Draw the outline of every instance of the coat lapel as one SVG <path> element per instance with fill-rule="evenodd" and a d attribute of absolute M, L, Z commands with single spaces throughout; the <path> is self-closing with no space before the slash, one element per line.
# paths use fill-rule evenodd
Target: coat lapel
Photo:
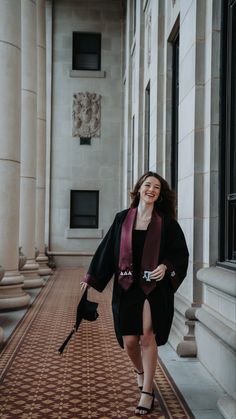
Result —
<path fill-rule="evenodd" d="M 123 223 L 121 233 L 120 247 L 119 264 L 119 273 L 118 280 L 123 289 L 127 290 L 133 282 L 133 275 L 132 252 L 132 233 L 136 217 L 137 212 L 137 208 L 131 208 L 128 212 L 126 217 Z"/>
<path fill-rule="evenodd" d="M 155 269 L 158 265 L 160 248 L 160 244 L 162 221 L 161 217 L 154 210 L 150 222 L 145 241 L 141 266 L 142 266 L 140 285 L 144 292 L 148 294 L 156 287 L 156 280 L 147 280 L 147 273 Z M 132 249 L 132 233 L 137 213 L 137 208 L 131 208 L 128 212 L 122 226 L 120 246 L 119 265 L 119 271 L 118 280 L 123 289 L 128 290 L 133 282 L 133 272 Z"/>

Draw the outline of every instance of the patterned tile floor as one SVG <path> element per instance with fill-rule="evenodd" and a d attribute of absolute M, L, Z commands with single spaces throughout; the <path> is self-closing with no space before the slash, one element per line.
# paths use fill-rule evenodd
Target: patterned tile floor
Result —
<path fill-rule="evenodd" d="M 93 290 L 89 290 L 89 299 L 97 301 L 99 305 L 99 319 L 95 322 L 82 321 L 79 329 L 70 342 L 62 356 L 57 350 L 69 332 L 74 323 L 77 304 L 80 298 L 80 289 L 79 280 L 82 275 L 80 269 L 59 269 L 42 290 L 8 341 L 0 356 L 0 419 L 55 419 L 98 418 L 102 419 L 115 418 L 135 418 L 134 409 L 138 402 L 139 396 L 132 367 L 126 354 L 118 345 L 114 334 L 111 311 L 111 288 L 107 287 L 105 291 L 101 294 Z M 155 385 L 157 392 L 154 411 L 146 417 L 153 418 L 192 418 L 193 416 L 171 378 L 159 359 L 155 377 Z"/>

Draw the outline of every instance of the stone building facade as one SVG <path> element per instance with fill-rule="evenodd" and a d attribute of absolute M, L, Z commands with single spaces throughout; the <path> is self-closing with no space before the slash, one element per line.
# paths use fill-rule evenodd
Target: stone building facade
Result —
<path fill-rule="evenodd" d="M 50 177 L 50 195 L 48 201 L 48 239 L 50 243 L 50 250 L 54 253 L 58 265 L 68 263 L 73 264 L 88 263 L 86 255 L 93 252 L 113 219 L 114 215 L 120 208 L 122 103 L 121 76 L 121 32 L 122 6 L 120 1 L 104 2 L 91 2 L 81 1 L 68 1 L 47 2 L 48 43 L 50 47 L 48 51 L 48 64 L 47 81 L 51 94 L 48 98 L 51 117 L 49 130 L 51 134 L 49 149 L 51 156 L 49 160 L 48 176 Z M 70 209 L 71 191 L 98 191 L 98 228 L 76 228 L 76 223 L 71 229 L 71 218 Z M 73 62 L 73 36 L 101 34 L 100 64 L 96 70 L 83 70 Z M 90 43 L 89 39 L 85 37 L 85 43 Z M 93 118 L 97 129 L 93 128 Z M 69 255 L 73 252 L 74 256 Z"/>
<path fill-rule="evenodd" d="M 0 311 L 26 307 L 31 301 L 26 289 L 42 286 L 50 270 L 47 265 L 47 255 L 54 256 L 57 266 L 87 265 L 95 249 L 109 227 L 117 211 L 129 206 L 129 193 L 138 177 L 146 170 L 158 171 L 176 189 L 178 218 L 186 237 L 190 255 L 190 262 L 187 277 L 175 296 L 175 315 L 169 342 L 181 357 L 196 356 L 227 392 L 225 398 L 218 401 L 219 409 L 226 418 L 235 407 L 236 293 L 235 203 L 236 191 L 235 169 L 236 155 L 235 135 L 236 61 L 233 45 L 236 35 L 236 0 L 75 0 L 0 0 L 0 115 L 0 197 L 0 238 Z M 5 339 L 1 330 L 0 339 Z"/>
<path fill-rule="evenodd" d="M 175 296 L 175 316 L 169 341 L 180 356 L 197 356 L 229 394 L 218 402 L 221 412 L 228 417 L 235 408 L 235 352 L 236 346 L 235 323 L 236 318 L 235 225 L 236 159 L 235 112 L 235 89 L 233 72 L 235 68 L 235 53 L 232 48 L 232 41 L 235 37 L 235 2 L 207 1 L 169 1 L 129 1 L 126 6 L 125 31 L 123 56 L 124 124 L 123 139 L 122 206 L 128 206 L 128 193 L 134 181 L 144 170 L 149 169 L 159 172 L 177 191 L 178 219 L 185 233 L 190 253 L 190 262 L 187 277 Z M 227 146 L 234 157 L 227 157 Z"/>
<path fill-rule="evenodd" d="M 144 170 L 149 169 L 159 172 L 177 190 L 177 201 L 178 219 L 185 233 L 190 253 L 190 262 L 187 277 L 175 296 L 175 316 L 169 341 L 180 356 L 197 356 L 229 394 L 218 402 L 221 412 L 228 417 L 235 408 L 235 355 L 236 343 L 235 326 L 236 314 L 235 229 L 236 155 L 235 114 L 235 85 L 233 73 L 236 60 L 231 41 L 235 38 L 235 2 L 207 1 L 169 1 L 128 1 L 126 5 L 122 77 L 123 84 L 124 122 L 122 144 L 123 155 L 122 182 L 122 206 L 128 206 L 128 195 L 133 183 Z M 231 150 L 232 156 L 227 155 L 227 147 Z"/>

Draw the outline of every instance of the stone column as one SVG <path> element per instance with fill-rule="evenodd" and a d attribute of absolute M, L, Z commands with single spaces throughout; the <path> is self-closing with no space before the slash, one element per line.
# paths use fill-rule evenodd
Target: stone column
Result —
<path fill-rule="evenodd" d="M 3 329 L 0 327 L 0 348 L 2 344 L 4 339 Z M 2 266 L 0 264 L 0 283 L 3 277 L 5 272 Z"/>
<path fill-rule="evenodd" d="M 37 152 L 36 154 L 37 158 L 36 165 L 36 233 L 35 231 L 36 239 L 36 247 L 39 253 L 36 259 L 39 265 L 39 274 L 42 276 L 47 276 L 52 272 L 47 264 L 48 258 L 45 254 L 45 180 L 46 158 L 46 42 L 45 35 L 46 37 L 45 28 L 45 0 L 37 0 L 37 144 L 36 148 Z"/>
<path fill-rule="evenodd" d="M 0 112 L 0 184 L 0 264 L 5 268 L 5 273 L 0 285 L 0 309 L 14 309 L 23 307 L 28 305 L 31 297 L 22 290 L 24 278 L 18 271 L 19 219 L 20 181 L 20 109 L 21 57 L 20 34 L 21 29 L 20 4 L 18 0 L 7 1 L 0 0 Z"/>
<path fill-rule="evenodd" d="M 24 254 L 26 255 L 27 259 L 26 263 L 22 269 L 25 278 L 24 285 L 25 288 L 33 288 L 43 286 L 43 279 L 39 274 L 39 266 L 35 259 L 35 220 L 36 198 L 36 107 L 37 103 L 36 82 L 36 9 L 36 2 L 32 0 L 21 0 L 22 48 L 22 86 L 21 99 L 22 103 L 21 124 L 21 152 L 20 197 L 20 245 Z"/>

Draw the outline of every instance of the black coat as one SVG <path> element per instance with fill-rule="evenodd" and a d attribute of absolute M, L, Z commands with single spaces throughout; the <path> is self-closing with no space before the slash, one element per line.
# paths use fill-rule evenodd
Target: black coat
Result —
<path fill-rule="evenodd" d="M 159 214 L 162 218 L 162 230 L 159 260 L 159 264 L 164 263 L 167 267 L 166 275 L 162 280 L 157 282 L 154 294 L 158 323 L 158 331 L 156 335 L 156 341 L 158 346 L 165 344 L 167 342 L 172 322 L 174 309 L 174 293 L 179 287 L 186 275 L 188 263 L 188 251 L 182 230 L 178 222 L 163 214 Z M 118 270 L 121 229 L 123 221 L 127 214 L 128 210 L 124 210 L 116 215 L 114 221 L 109 230 L 97 249 L 90 264 L 86 278 L 87 283 L 101 293 L 114 274 L 114 282 L 112 300 L 112 307 L 116 336 L 121 347 L 123 347 L 123 340 L 119 330 L 119 312 L 120 300 L 124 291 L 118 282 Z"/>

